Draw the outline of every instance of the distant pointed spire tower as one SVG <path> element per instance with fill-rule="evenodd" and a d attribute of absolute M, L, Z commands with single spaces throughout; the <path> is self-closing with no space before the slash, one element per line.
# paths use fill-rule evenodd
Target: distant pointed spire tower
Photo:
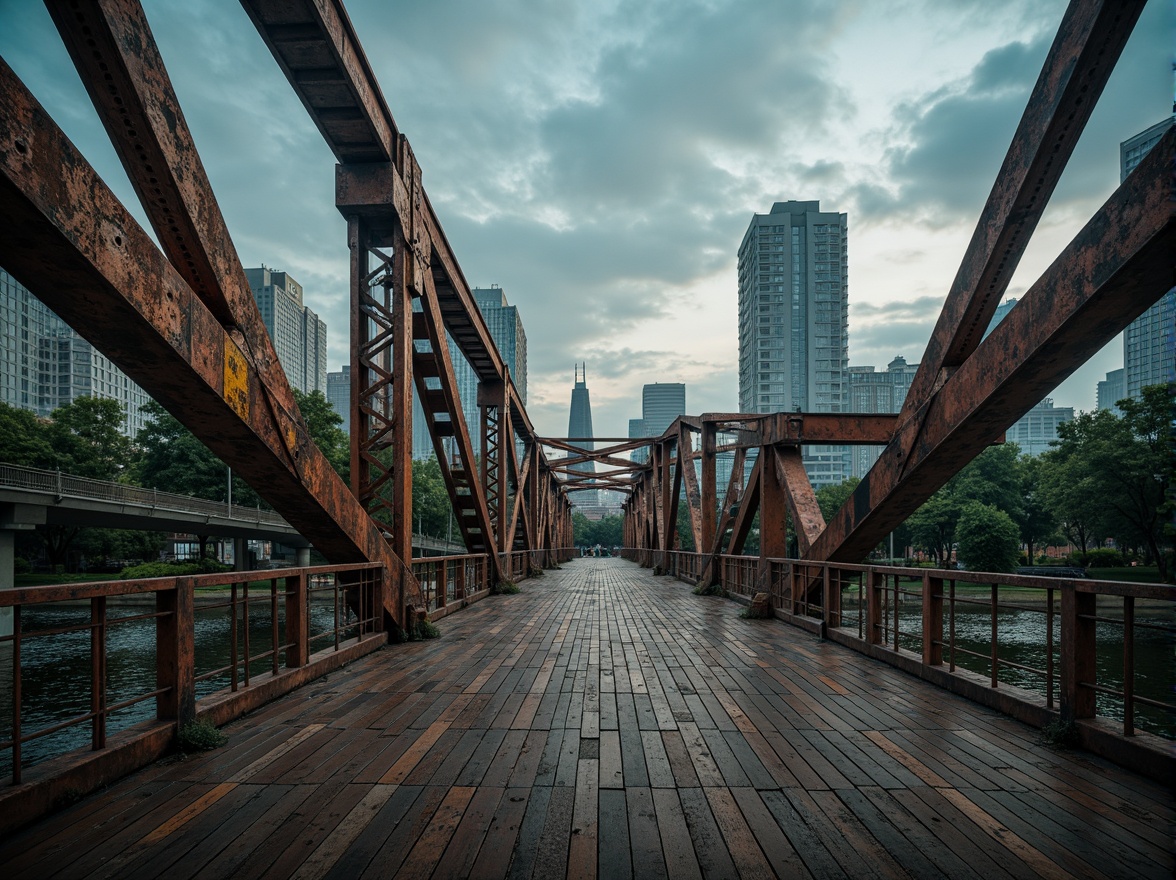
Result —
<path fill-rule="evenodd" d="M 586 382 L 586 363 L 574 367 L 574 386 L 572 390 L 569 423 L 568 436 L 572 438 L 593 438 L 593 430 L 589 392 Z M 592 489 L 574 492 L 571 497 L 573 503 L 583 506 L 596 506 L 598 502 L 598 490 Z M 595 463 L 590 461 L 573 466 L 574 470 L 595 474 Z M 575 444 L 591 451 L 595 446 L 591 441 Z"/>

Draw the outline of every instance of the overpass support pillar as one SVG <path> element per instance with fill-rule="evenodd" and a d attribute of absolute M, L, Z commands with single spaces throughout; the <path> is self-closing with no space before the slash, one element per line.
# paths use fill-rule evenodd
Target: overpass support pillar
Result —
<path fill-rule="evenodd" d="M 7 528 L 0 527 L 0 589 L 11 589 L 15 587 L 15 531 Z M 0 636 L 8 636 L 13 634 L 13 611 L 11 607 L 0 608 Z"/>
<path fill-rule="evenodd" d="M 296 548 L 296 566 L 300 568 L 305 568 L 310 566 L 310 546 Z"/>
<path fill-rule="evenodd" d="M 233 540 L 233 549 L 234 569 L 237 571 L 243 571 L 248 570 L 249 566 L 248 549 L 248 542 L 246 538 L 242 537 L 235 537 Z"/>

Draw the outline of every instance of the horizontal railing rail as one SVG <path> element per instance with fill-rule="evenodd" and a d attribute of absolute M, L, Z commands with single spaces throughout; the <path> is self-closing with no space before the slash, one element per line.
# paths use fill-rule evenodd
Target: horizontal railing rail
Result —
<path fill-rule="evenodd" d="M 178 726 L 192 720 L 205 705 L 313 665 L 318 659 L 370 640 L 372 650 L 383 642 L 383 624 L 379 615 L 382 565 L 356 564 L 18 588 L 0 591 L 0 608 L 12 609 L 12 633 L 0 637 L 11 696 L 1 708 L 0 763 L 14 786 L 21 783 L 26 767 L 75 748 L 80 738 L 70 729 L 85 728 L 92 751 L 105 749 L 109 735 L 145 722 L 168 722 Z"/>
<path fill-rule="evenodd" d="M 1124 738 L 1153 734 L 1165 739 L 1176 739 L 1176 708 L 1162 670 L 1176 632 L 1176 588 L 1168 585 L 1094 580 L 1086 578 L 862 565 L 725 555 L 717 557 L 717 583 L 727 592 L 746 597 L 766 591 L 780 618 L 835 635 L 837 640 L 881 659 L 893 658 L 900 665 L 963 675 L 1001 694 L 1000 705 L 1016 700 L 1038 706 L 1063 721 L 1100 720 L 1113 724 Z M 669 573 L 696 583 L 705 558 L 673 551 L 667 555 Z"/>
<path fill-rule="evenodd" d="M 256 507 L 245 507 L 227 502 L 216 501 L 113 482 L 80 477 L 56 471 L 48 471 L 0 463 L 0 488 L 5 488 L 52 494 L 59 499 L 67 497 L 136 505 L 185 513 L 251 521 L 279 526 L 289 525 L 277 512 Z"/>

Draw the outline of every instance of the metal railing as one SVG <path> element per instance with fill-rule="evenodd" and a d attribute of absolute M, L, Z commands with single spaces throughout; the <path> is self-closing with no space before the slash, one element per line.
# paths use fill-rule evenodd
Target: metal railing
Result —
<path fill-rule="evenodd" d="M 419 583 L 428 611 L 433 611 L 464 600 L 471 594 L 488 588 L 488 558 L 486 554 L 460 555 L 419 558 L 412 560 L 412 571 Z"/>
<path fill-rule="evenodd" d="M 1037 694 L 1046 710 L 1061 709 L 1063 718 L 1071 720 L 1101 718 L 1113 722 L 1127 738 L 1143 732 L 1176 739 L 1176 709 L 1162 671 L 1170 662 L 1170 644 L 1176 636 L 1176 588 L 1166 585 L 898 567 L 840 564 L 741 556 L 719 556 L 715 581 L 728 592 L 748 596 L 767 591 L 780 617 L 800 623 L 822 624 L 842 642 L 878 657 L 980 679 L 992 690 L 1005 689 L 1007 699 L 1024 700 L 1026 691 Z M 703 561 L 690 561 L 689 577 L 680 574 L 688 554 L 670 554 L 670 572 L 693 582 Z M 1140 652 L 1146 646 L 1150 667 L 1140 670 Z"/>
<path fill-rule="evenodd" d="M 277 512 L 166 492 L 118 483 L 75 476 L 57 471 L 49 471 L 0 463 L 0 487 L 51 494 L 58 499 L 70 497 L 141 506 L 184 513 L 235 519 L 288 527 L 288 523 Z"/>
<path fill-rule="evenodd" d="M 145 722 L 185 723 L 209 703 L 279 678 L 286 672 L 314 666 L 328 656 L 370 640 L 373 650 L 383 643 L 379 606 L 382 566 L 375 564 L 344 565 L 20 588 L 0 591 L 0 608 L 12 609 L 12 634 L 0 636 L 0 648 L 10 657 L 3 674 L 12 691 L 9 705 L 0 708 L 7 717 L 8 736 L 0 741 L 0 765 L 7 764 L 13 785 L 21 783 L 24 767 L 72 748 L 77 739 L 70 728 L 86 728 L 92 750 L 106 749 L 108 735 Z M 135 668 L 125 655 L 129 652 L 153 660 L 154 674 Z M 216 649 L 198 651 L 196 645 L 211 631 L 216 631 Z"/>

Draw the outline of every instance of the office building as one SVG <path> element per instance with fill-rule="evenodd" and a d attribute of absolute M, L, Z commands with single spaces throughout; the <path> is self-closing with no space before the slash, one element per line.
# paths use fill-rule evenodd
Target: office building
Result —
<path fill-rule="evenodd" d="M 351 394 L 351 386 L 350 365 L 342 365 L 341 370 L 337 372 L 328 372 L 326 383 L 326 396 L 333 409 L 343 420 L 339 427 L 350 436 Z"/>
<path fill-rule="evenodd" d="M 1160 384 L 1169 385 L 1176 381 L 1176 288 L 1172 288 L 1124 330 L 1124 388 L 1120 398 L 1140 399 L 1143 387 Z M 1122 182 L 1175 122 L 1175 116 L 1158 123 L 1120 144 L 1120 173 Z"/>
<path fill-rule="evenodd" d="M 586 365 L 575 365 L 574 385 L 571 396 L 568 433 L 568 438 L 590 438 L 594 436 L 593 431 L 589 390 L 586 384 Z M 569 497 L 575 506 L 597 507 L 599 502 L 597 489 L 570 492 Z M 595 462 L 587 461 L 573 466 L 573 470 L 589 474 L 595 474 Z M 595 445 L 588 439 L 575 442 L 575 446 L 591 451 Z"/>
<path fill-rule="evenodd" d="M 1012 426 L 1006 433 L 1006 442 L 1017 443 L 1021 453 L 1036 456 L 1049 450 L 1053 441 L 1057 440 L 1057 428 L 1059 424 L 1074 420 L 1074 407 L 1054 407 L 1051 398 L 1045 398 Z"/>
<path fill-rule="evenodd" d="M 1125 391 L 1124 368 L 1108 372 L 1105 379 L 1097 383 L 1097 410 L 1109 410 L 1118 415 L 1122 415 L 1116 403 L 1125 398 Z"/>
<path fill-rule="evenodd" d="M 94 348 L 6 271 L 0 268 L 0 400 L 12 406 L 30 410 L 43 417 L 81 397 L 110 398 L 122 404 L 125 413 L 121 432 L 132 439 L 146 422 L 142 409 L 150 399 L 146 392 L 129 379 L 110 359 Z"/>
<path fill-rule="evenodd" d="M 849 396 L 847 410 L 856 413 L 899 413 L 919 364 L 909 365 L 903 357 L 897 356 L 889 363 L 886 372 L 876 371 L 874 366 L 848 367 Z M 862 478 L 879 458 L 883 446 L 853 446 L 851 450 L 851 476 Z"/>
<path fill-rule="evenodd" d="M 659 437 L 670 427 L 677 418 L 686 413 L 686 387 L 684 383 L 655 383 L 643 385 L 642 393 L 642 421 L 646 436 Z"/>
<path fill-rule="evenodd" d="M 497 349 L 506 365 L 521 400 L 525 405 L 527 398 L 527 340 L 521 317 L 516 306 L 509 305 L 504 290 L 495 284 L 488 288 L 473 288 L 472 294 Z M 452 339 L 447 337 L 450 357 L 453 367 L 459 397 L 475 455 L 479 455 L 481 450 L 481 413 L 477 403 L 478 388 L 481 380 Z M 424 459 L 436 454 L 433 441 L 428 432 L 425 418 L 414 387 L 413 428 L 413 458 Z"/>
<path fill-rule="evenodd" d="M 738 250 L 739 330 L 739 404 L 741 412 L 764 413 L 787 411 L 816 412 L 844 412 L 847 388 L 848 351 L 847 215 L 821 211 L 818 201 L 775 202 L 768 214 L 755 214 Z M 814 486 L 841 483 L 851 468 L 846 447 L 806 446 L 803 451 L 807 473 Z"/>
<path fill-rule="evenodd" d="M 292 387 L 307 394 L 317 391 L 326 393 L 327 357 L 326 325 L 317 315 L 303 304 L 303 288 L 288 273 L 274 270 L 263 265 L 259 268 L 247 268 L 245 272 L 265 325 L 282 367 Z"/>
<path fill-rule="evenodd" d="M 641 438 L 649 436 L 646 432 L 644 420 L 637 418 L 630 418 L 628 424 L 628 437 L 632 439 Z M 648 447 L 639 447 L 631 451 L 630 456 L 630 460 L 636 463 L 646 463 L 649 459 L 649 451 Z"/>

